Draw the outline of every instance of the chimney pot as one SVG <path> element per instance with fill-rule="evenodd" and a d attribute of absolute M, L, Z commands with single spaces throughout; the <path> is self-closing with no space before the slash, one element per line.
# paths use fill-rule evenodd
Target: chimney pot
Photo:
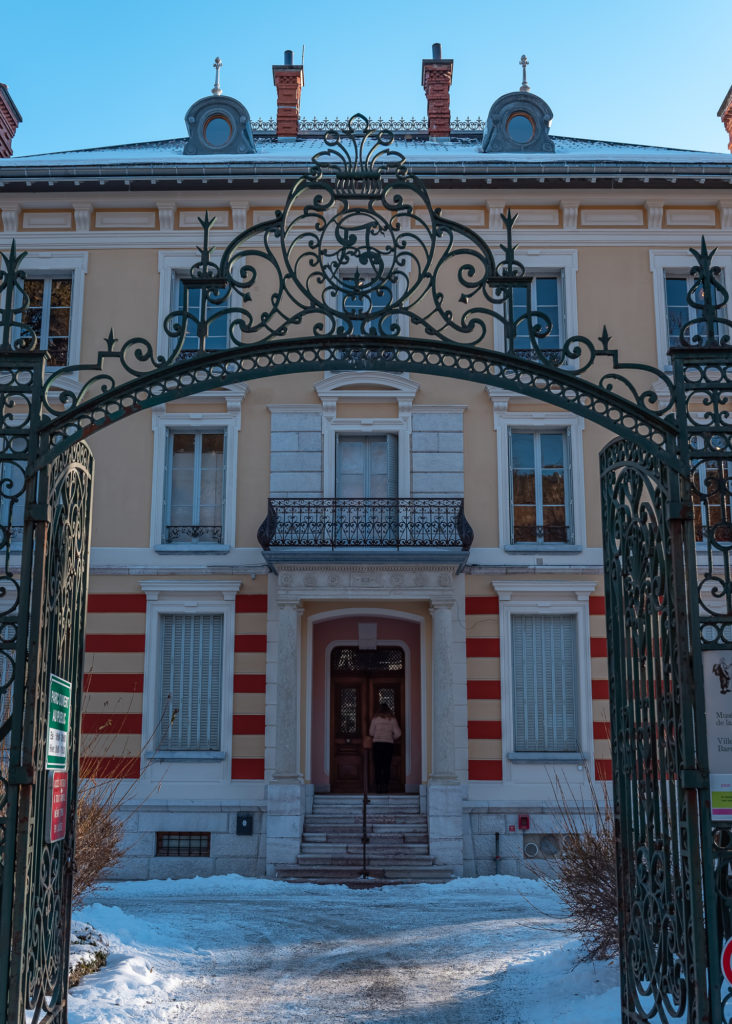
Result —
<path fill-rule="evenodd" d="M 22 122 L 22 118 L 11 98 L 6 85 L 0 82 L 0 158 L 12 157 L 12 142 L 18 126 Z"/>
<path fill-rule="evenodd" d="M 273 78 L 277 93 L 277 126 L 276 133 L 278 138 L 292 138 L 298 135 L 299 108 L 301 91 L 304 84 L 304 74 L 303 65 L 294 65 L 293 60 L 293 53 L 290 49 L 284 52 L 285 63 L 281 65 L 273 65 Z"/>
<path fill-rule="evenodd" d="M 441 44 L 435 43 L 432 48 L 433 58 L 422 61 L 422 83 L 427 99 L 428 130 L 430 138 L 445 138 L 450 136 L 450 104 L 449 93 L 452 79 L 453 61 L 442 57 L 442 51 Z"/>

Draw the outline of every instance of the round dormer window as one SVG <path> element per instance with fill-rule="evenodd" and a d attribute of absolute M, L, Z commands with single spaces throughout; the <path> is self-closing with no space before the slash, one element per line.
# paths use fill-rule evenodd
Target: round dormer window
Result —
<path fill-rule="evenodd" d="M 232 137 L 232 127 L 231 123 L 227 118 L 220 114 L 213 114 L 205 123 L 203 127 L 203 136 L 207 144 L 213 148 L 220 148 L 226 146 Z"/>
<path fill-rule="evenodd" d="M 533 119 L 527 114 L 523 112 L 517 112 L 509 117 L 506 126 L 506 131 L 510 139 L 515 143 L 521 145 L 530 143 L 534 137 L 535 131 L 535 125 Z"/>

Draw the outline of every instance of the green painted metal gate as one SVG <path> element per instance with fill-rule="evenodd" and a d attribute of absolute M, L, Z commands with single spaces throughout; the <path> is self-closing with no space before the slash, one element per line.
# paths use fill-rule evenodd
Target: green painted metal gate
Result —
<path fill-rule="evenodd" d="M 235 382 L 297 372 L 369 369 L 449 376 L 530 396 L 598 423 L 615 437 L 601 455 L 611 702 L 611 726 L 619 875 L 623 1022 L 730 1024 L 732 997 L 720 990 L 719 953 L 732 921 L 732 836 L 726 823 L 712 825 L 705 726 L 704 653 L 732 649 L 731 523 L 728 460 L 732 466 L 732 371 L 731 322 L 721 316 L 728 297 L 704 244 L 697 254 L 689 305 L 699 311 L 672 351 L 673 373 L 625 360 L 604 328 L 597 341 L 575 336 L 556 347 L 547 316 L 530 308 L 531 279 L 515 253 L 510 212 L 504 219 L 506 237 L 498 260 L 478 233 L 442 216 L 385 131 L 376 132 L 357 114 L 343 133 L 326 132 L 324 146 L 274 219 L 238 234 L 215 260 L 207 215 L 199 258 L 183 283 L 185 302 L 164 322 L 169 348 L 159 354 L 145 338 L 119 343 L 111 332 L 92 363 L 48 371 L 32 330 L 25 326 L 22 259 L 13 246 L 0 267 L 0 508 L 0 729 L 2 894 L 0 911 L 0 1024 L 64 1022 L 84 620 L 90 522 L 91 456 L 82 439 L 137 411 Z M 50 672 L 72 683 L 68 835 L 52 843 L 43 835 L 49 780 L 45 766 Z M 208 336 L 221 337 L 221 317 L 226 317 L 229 348 L 208 347 Z M 504 348 L 492 348 L 488 326 L 500 325 Z M 25 491 L 22 543 L 16 515 Z"/>

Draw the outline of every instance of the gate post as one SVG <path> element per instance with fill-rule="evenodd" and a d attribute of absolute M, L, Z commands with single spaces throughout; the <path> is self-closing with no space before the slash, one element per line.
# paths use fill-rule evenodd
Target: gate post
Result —
<path fill-rule="evenodd" d="M 688 589 L 688 629 L 682 632 L 688 639 L 688 713 L 694 722 L 695 760 L 683 784 L 699 792 L 699 839 L 703 892 L 697 916 L 705 925 L 709 958 L 700 979 L 708 978 L 711 1024 L 729 1024 L 732 1020 L 732 989 L 723 982 L 720 962 L 723 944 L 732 938 L 732 889 L 729 876 L 732 865 L 732 815 L 725 816 L 726 808 L 714 805 L 727 791 L 732 812 L 732 765 L 720 764 L 732 760 L 732 748 L 719 747 L 714 727 L 715 691 L 725 694 L 729 688 L 722 679 L 727 667 L 732 675 L 732 476 L 732 423 L 728 409 L 732 390 L 732 351 L 729 346 L 732 323 L 723 315 L 730 296 L 720 281 L 720 269 L 711 265 L 716 250 L 708 251 L 703 237 L 699 251 L 691 250 L 697 262 L 687 300 L 698 316 L 685 325 L 670 350 L 679 428 L 679 456 L 683 541 L 683 562 Z M 727 728 L 727 735 L 732 743 L 732 728 Z M 721 771 L 727 775 L 726 781 L 717 774 Z"/>

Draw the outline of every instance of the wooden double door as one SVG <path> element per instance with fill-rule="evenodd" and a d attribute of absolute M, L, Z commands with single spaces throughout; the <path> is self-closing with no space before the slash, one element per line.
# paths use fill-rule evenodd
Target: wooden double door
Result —
<path fill-rule="evenodd" d="M 402 737 L 395 742 L 391 766 L 389 792 L 404 792 L 404 741 L 405 726 L 403 713 L 405 684 L 404 651 L 398 647 L 378 647 L 374 650 L 362 650 L 354 646 L 335 647 L 331 654 L 331 722 L 330 726 L 331 750 L 330 780 L 331 792 L 350 793 L 363 791 L 364 755 L 363 739 L 368 735 L 369 726 L 381 703 L 386 703 L 395 716 L 402 731 Z M 374 791 L 373 758 L 369 752 L 367 756 L 368 785 L 369 791 Z"/>

